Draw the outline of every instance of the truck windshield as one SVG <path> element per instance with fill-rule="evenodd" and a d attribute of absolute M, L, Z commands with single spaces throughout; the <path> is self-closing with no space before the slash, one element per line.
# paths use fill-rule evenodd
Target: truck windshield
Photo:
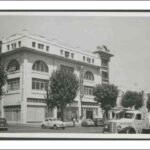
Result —
<path fill-rule="evenodd" d="M 134 113 L 125 113 L 124 118 L 130 119 L 134 117 Z"/>
<path fill-rule="evenodd" d="M 125 112 L 124 111 L 120 111 L 122 112 L 116 113 L 115 118 L 115 119 L 119 119 L 123 118 Z"/>

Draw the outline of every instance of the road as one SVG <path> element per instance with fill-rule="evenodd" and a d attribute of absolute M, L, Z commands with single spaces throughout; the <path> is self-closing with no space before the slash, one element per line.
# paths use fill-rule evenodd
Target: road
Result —
<path fill-rule="evenodd" d="M 103 129 L 103 127 L 68 127 L 65 129 L 43 129 L 39 126 L 37 127 L 33 126 L 29 126 L 13 125 L 9 125 L 8 130 L 9 131 L 0 131 L 2 133 L 102 133 Z"/>

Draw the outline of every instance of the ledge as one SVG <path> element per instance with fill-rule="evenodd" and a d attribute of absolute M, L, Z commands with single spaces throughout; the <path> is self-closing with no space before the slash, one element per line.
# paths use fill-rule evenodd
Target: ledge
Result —
<path fill-rule="evenodd" d="M 7 95 L 11 95 L 16 94 L 20 94 L 20 90 L 15 90 L 17 91 L 10 91 L 5 94 Z"/>

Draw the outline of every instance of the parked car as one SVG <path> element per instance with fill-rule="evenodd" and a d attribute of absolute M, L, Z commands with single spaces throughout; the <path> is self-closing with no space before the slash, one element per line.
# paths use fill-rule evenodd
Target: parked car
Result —
<path fill-rule="evenodd" d="M 51 128 L 55 129 L 60 128 L 65 129 L 66 126 L 64 122 L 56 119 L 54 118 L 46 118 L 44 122 L 43 120 L 41 127 L 44 129 L 47 128 Z"/>
<path fill-rule="evenodd" d="M 0 118 L 0 130 L 8 130 L 8 126 L 7 121 L 5 118 Z"/>
<path fill-rule="evenodd" d="M 93 121 L 94 121 L 94 125 L 97 126 L 104 126 L 104 119 L 100 118 L 94 118 Z"/>
<path fill-rule="evenodd" d="M 81 121 L 81 126 L 84 127 L 94 127 L 95 125 L 94 126 L 94 121 L 91 119 L 85 119 Z"/>

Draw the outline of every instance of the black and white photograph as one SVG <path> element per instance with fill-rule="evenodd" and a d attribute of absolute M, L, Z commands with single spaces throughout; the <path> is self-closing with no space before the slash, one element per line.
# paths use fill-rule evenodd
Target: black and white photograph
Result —
<path fill-rule="evenodd" d="M 122 139 L 145 138 L 150 139 L 150 58 L 150 12 L 97 11 L 0 11 L 0 138 L 20 138 L 24 137 L 29 138 L 64 138 L 107 139 L 124 138 Z"/>

